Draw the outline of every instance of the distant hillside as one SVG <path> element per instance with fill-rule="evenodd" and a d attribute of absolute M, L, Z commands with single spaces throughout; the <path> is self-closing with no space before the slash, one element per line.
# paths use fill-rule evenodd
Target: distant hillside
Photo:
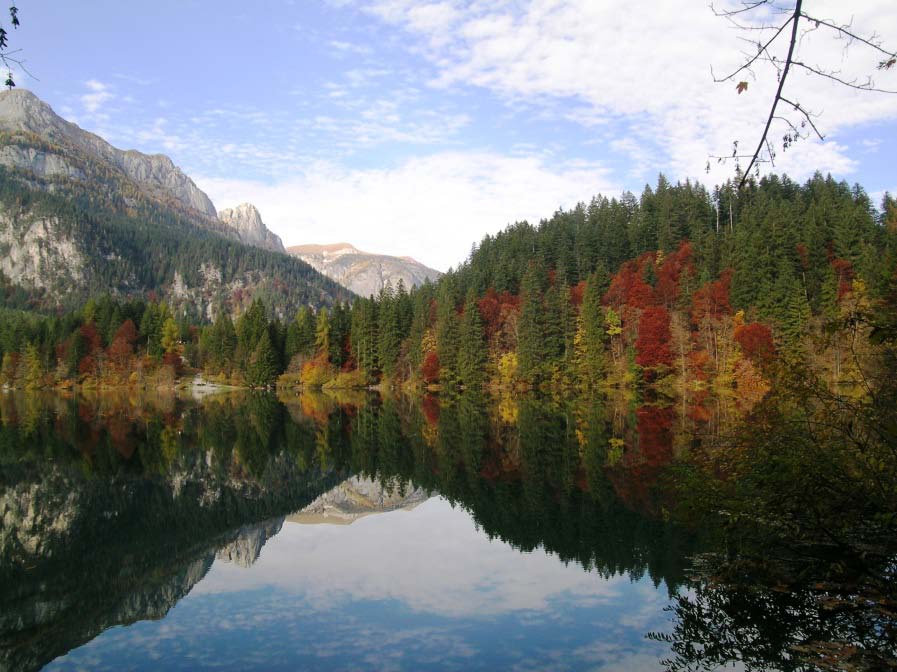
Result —
<path fill-rule="evenodd" d="M 166 156 L 119 150 L 102 139 L 57 116 L 48 105 L 26 90 L 0 92 L 0 303 L 14 307 L 45 308 L 77 305 L 89 296 L 104 293 L 127 296 L 154 292 L 190 314 L 210 318 L 220 306 L 239 312 L 251 298 L 263 298 L 268 306 L 285 316 L 303 305 L 322 306 L 350 296 L 348 292 L 299 260 L 286 256 L 279 238 L 266 229 L 257 210 L 247 203 L 219 215 L 208 196 Z"/>
<path fill-rule="evenodd" d="M 387 282 L 396 287 L 401 279 L 407 289 L 421 285 L 428 280 L 435 281 L 442 275 L 439 271 L 432 269 L 409 257 L 398 257 L 364 252 L 347 243 L 336 243 L 325 245 L 312 244 L 293 246 L 287 249 L 288 253 L 303 260 L 325 275 L 338 282 L 360 296 L 377 295 Z"/>

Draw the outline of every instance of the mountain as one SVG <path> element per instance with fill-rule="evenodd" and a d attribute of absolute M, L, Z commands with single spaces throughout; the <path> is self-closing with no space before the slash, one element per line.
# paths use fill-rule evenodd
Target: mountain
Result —
<path fill-rule="evenodd" d="M 347 479 L 329 491 L 321 495 L 303 509 L 287 518 L 287 522 L 303 524 L 325 524 L 348 525 L 365 516 L 402 509 L 411 510 L 431 496 L 418 487 L 403 493 L 397 488 L 386 488 L 379 482 L 372 479 L 354 476 Z"/>
<path fill-rule="evenodd" d="M 300 260 L 285 255 L 281 240 L 265 227 L 257 210 L 248 203 L 218 214 L 210 198 L 166 156 L 119 150 L 104 140 L 59 117 L 48 105 L 26 90 L 0 92 L 0 306 L 53 309 L 78 305 L 90 296 L 105 293 L 123 296 L 160 295 L 186 314 L 211 318 L 222 306 L 238 313 L 252 298 L 262 298 L 277 314 L 290 315 L 302 305 L 323 306 L 350 297 L 347 291 Z"/>
<path fill-rule="evenodd" d="M 244 203 L 232 209 L 222 210 L 218 215 L 219 219 L 233 229 L 243 243 L 282 253 L 287 253 L 280 238 L 266 227 L 262 220 L 259 212 L 253 204 Z"/>
<path fill-rule="evenodd" d="M 33 134 L 67 152 L 54 151 L 52 147 L 30 147 L 23 143 L 4 144 L 0 151 L 0 164 L 25 169 L 40 177 L 61 176 L 83 180 L 86 176 L 76 154 L 81 153 L 100 159 L 132 180 L 149 195 L 164 200 L 174 198 L 185 206 L 212 218 L 216 217 L 216 210 L 210 199 L 166 155 L 146 155 L 133 150 L 119 150 L 95 134 L 84 131 L 76 125 L 61 118 L 46 104 L 28 90 L 14 90 L 0 94 L 0 130 Z"/>
<path fill-rule="evenodd" d="M 335 280 L 355 293 L 362 296 L 376 295 L 389 282 L 395 289 L 400 279 L 408 289 L 422 284 L 428 280 L 435 281 L 442 275 L 439 271 L 432 269 L 409 257 L 398 257 L 364 252 L 347 243 L 338 243 L 326 245 L 301 245 L 289 247 L 286 252 L 301 259 L 331 279 Z"/>

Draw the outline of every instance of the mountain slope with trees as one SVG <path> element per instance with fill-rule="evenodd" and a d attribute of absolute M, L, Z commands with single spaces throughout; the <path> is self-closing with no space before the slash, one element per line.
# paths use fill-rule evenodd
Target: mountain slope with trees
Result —
<path fill-rule="evenodd" d="M 897 203 L 887 195 L 879 213 L 861 189 L 818 175 L 801 185 L 773 175 L 737 193 L 729 184 L 710 192 L 692 183 L 672 185 L 662 176 L 637 199 L 628 192 L 618 199 L 596 198 L 538 224 L 519 223 L 494 236 L 487 236 L 460 268 L 410 291 L 388 285 L 377 295 L 314 310 L 306 306 L 282 320 L 269 321 L 270 309 L 259 296 L 236 322 L 223 310 L 209 326 L 167 313 L 165 304 L 141 302 L 125 304 L 109 299 L 62 318 L 38 323 L 26 315 L 10 319 L 0 339 L 7 384 L 50 384 L 53 380 L 109 378 L 132 370 L 139 361 L 144 371 L 164 363 L 201 368 L 220 379 L 256 386 L 270 385 L 283 372 L 282 382 L 310 385 L 437 384 L 444 388 L 475 387 L 579 389 L 650 384 L 665 390 L 736 389 L 745 400 L 761 398 L 773 383 L 778 363 L 791 363 L 839 388 L 857 390 L 864 384 L 865 364 L 879 356 L 881 335 L 890 333 L 897 302 Z M 129 315 L 140 334 L 126 338 L 130 364 L 109 352 Z M 167 346 L 162 346 L 164 323 L 169 322 Z"/>
<path fill-rule="evenodd" d="M 292 314 L 301 306 L 319 307 L 350 298 L 350 293 L 306 264 L 287 255 L 241 243 L 240 231 L 220 220 L 209 198 L 167 158 L 120 150 L 58 117 L 51 109 L 27 91 L 0 92 L 0 284 L 0 304 L 17 308 L 60 309 L 81 306 L 87 299 L 109 293 L 122 298 L 165 298 L 177 313 L 193 320 L 213 319 L 222 310 L 237 314 L 246 309 L 254 298 L 263 298 L 269 309 L 281 315 Z"/>

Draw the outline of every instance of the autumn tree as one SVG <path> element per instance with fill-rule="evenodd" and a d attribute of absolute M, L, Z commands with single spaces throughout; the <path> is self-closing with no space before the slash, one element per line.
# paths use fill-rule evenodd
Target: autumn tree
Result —
<path fill-rule="evenodd" d="M 669 312 L 663 306 L 650 306 L 643 311 L 639 321 L 638 336 L 635 344 L 636 352 L 636 363 L 640 366 L 648 368 L 654 368 L 662 366 L 668 366 L 672 363 L 670 320 Z"/>

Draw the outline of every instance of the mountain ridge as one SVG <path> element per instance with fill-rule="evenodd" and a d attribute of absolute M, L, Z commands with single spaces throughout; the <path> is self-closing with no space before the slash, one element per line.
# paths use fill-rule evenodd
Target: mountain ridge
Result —
<path fill-rule="evenodd" d="M 273 312 L 286 316 L 304 305 L 319 307 L 350 297 L 350 293 L 300 260 L 288 257 L 279 238 L 266 229 L 255 206 L 245 204 L 220 216 L 210 198 L 168 157 L 118 149 L 97 136 L 56 115 L 50 106 L 26 90 L 0 92 L 0 252 L 0 302 L 13 307 L 50 309 L 82 302 L 88 297 L 106 293 L 121 296 L 162 295 L 180 309 L 212 320 L 222 307 L 239 314 L 253 298 L 262 298 Z"/>
<path fill-rule="evenodd" d="M 348 243 L 292 245 L 286 248 L 287 253 L 301 259 L 325 275 L 338 282 L 360 296 L 376 295 L 388 284 L 396 289 L 400 280 L 407 289 L 438 279 L 442 273 L 423 264 L 408 256 L 402 257 L 366 252 Z"/>

